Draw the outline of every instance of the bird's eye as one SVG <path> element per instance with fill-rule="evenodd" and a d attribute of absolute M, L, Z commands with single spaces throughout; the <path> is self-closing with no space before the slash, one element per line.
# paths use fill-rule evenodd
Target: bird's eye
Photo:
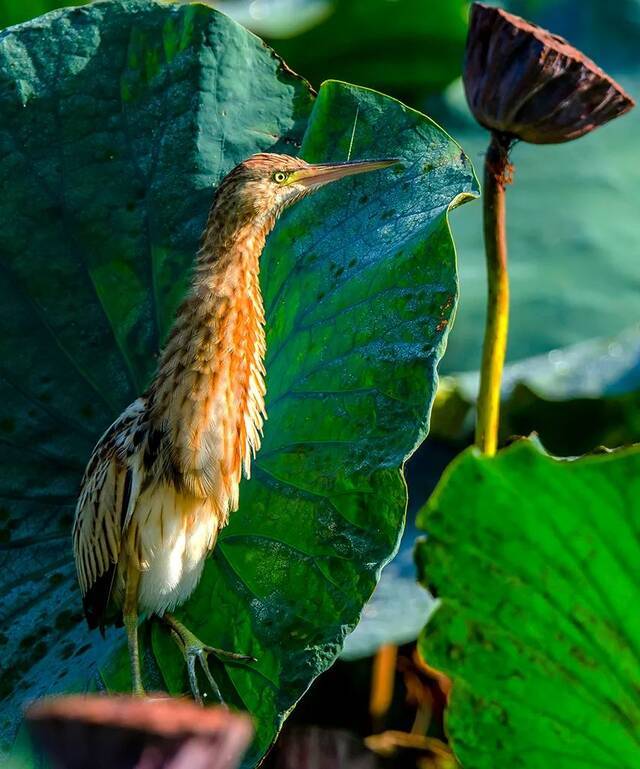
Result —
<path fill-rule="evenodd" d="M 273 176 L 274 181 L 277 183 L 281 183 L 285 181 L 288 175 L 283 172 L 276 172 Z"/>

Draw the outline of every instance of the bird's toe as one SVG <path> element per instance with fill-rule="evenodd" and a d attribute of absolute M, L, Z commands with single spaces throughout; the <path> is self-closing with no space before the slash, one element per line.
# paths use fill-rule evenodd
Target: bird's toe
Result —
<path fill-rule="evenodd" d="M 227 707 L 216 681 L 209 667 L 208 660 L 208 651 L 206 648 L 200 647 L 196 653 L 201 667 L 204 674 L 214 695 L 223 707 Z"/>
<path fill-rule="evenodd" d="M 190 687 L 193 697 L 198 704 L 203 705 L 203 699 L 201 695 L 197 678 L 196 665 L 196 654 L 185 648 L 184 654 L 189 682 Z"/>
<path fill-rule="evenodd" d="M 232 652 L 214 647 L 210 646 L 206 646 L 204 647 L 207 652 L 219 657 L 242 662 L 254 663 L 258 661 L 254 656 L 241 653 Z"/>

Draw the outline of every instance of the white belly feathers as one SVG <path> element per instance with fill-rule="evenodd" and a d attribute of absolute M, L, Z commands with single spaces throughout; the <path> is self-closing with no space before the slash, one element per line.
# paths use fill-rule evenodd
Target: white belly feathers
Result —
<path fill-rule="evenodd" d="M 195 588 L 200 578 L 208 552 L 213 548 L 221 521 L 216 513 L 214 506 L 207 500 L 176 491 L 171 485 L 151 485 L 139 496 L 125 537 L 123 558 L 119 561 L 116 591 L 121 597 L 124 587 L 124 576 L 127 562 L 132 562 L 141 572 L 138 601 L 139 614 L 161 614 L 171 610 L 185 601 Z"/>

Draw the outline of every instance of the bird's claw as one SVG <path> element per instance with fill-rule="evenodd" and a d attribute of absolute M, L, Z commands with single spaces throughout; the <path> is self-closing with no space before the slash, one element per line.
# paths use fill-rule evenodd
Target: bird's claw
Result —
<path fill-rule="evenodd" d="M 238 662 L 248 663 L 258 661 L 252 656 L 228 651 L 207 645 L 203 643 L 181 623 L 173 617 L 165 615 L 164 620 L 169 625 L 172 634 L 183 654 L 186 663 L 189 683 L 193 697 L 202 706 L 204 702 L 198 682 L 196 666 L 198 661 L 214 695 L 223 707 L 227 707 L 219 688 L 209 667 L 208 658 L 210 654 Z"/>
<path fill-rule="evenodd" d="M 227 707 L 219 688 L 209 668 L 208 661 L 208 652 L 204 646 L 197 646 L 183 649 L 186 662 L 190 687 L 194 698 L 200 705 L 204 704 L 197 680 L 196 661 L 198 661 L 213 693 L 223 707 Z"/>
<path fill-rule="evenodd" d="M 250 655 L 232 652 L 205 645 L 203 648 L 207 654 L 214 654 L 215 656 L 222 657 L 236 661 L 253 663 L 257 662 L 257 658 Z"/>

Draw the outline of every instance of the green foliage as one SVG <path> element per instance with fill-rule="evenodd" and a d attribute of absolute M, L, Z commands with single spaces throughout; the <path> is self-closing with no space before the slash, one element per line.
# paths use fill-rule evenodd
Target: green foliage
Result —
<path fill-rule="evenodd" d="M 453 693 L 446 725 L 456 753 L 465 769 L 493 769 L 500 767 L 575 769 L 596 766 L 630 769 L 637 766 L 640 744 L 640 616 L 636 610 L 639 539 L 640 447 L 573 461 L 555 461 L 531 441 L 520 441 L 492 458 L 482 457 L 472 448 L 455 460 L 418 518 L 429 539 L 418 544 L 417 560 L 422 582 L 435 589 L 441 602 L 420 639 L 420 651 L 428 662 L 453 677 Z"/>
<path fill-rule="evenodd" d="M 333 0 L 330 11 L 321 22 L 301 34 L 283 39 L 271 39 L 271 43 L 292 67 L 309 78 L 315 86 L 327 77 L 343 79 L 382 89 L 404 98 L 418 98 L 441 89 L 459 76 L 467 28 L 468 0 L 448 0 L 444 2 L 425 4 L 424 0 L 403 0 L 397 3 L 386 0 Z"/>
<path fill-rule="evenodd" d="M 0 242 L 0 311 L 3 333 L 0 345 L 1 557 L 2 626 L 10 628 L 3 639 L 2 732 L 6 747 L 12 740 L 22 702 L 45 693 L 96 684 L 123 689 L 129 685 L 121 631 L 110 631 L 105 641 L 85 630 L 71 561 L 70 528 L 79 480 L 92 446 L 103 429 L 145 387 L 183 291 L 215 185 L 239 161 L 255 151 L 300 152 L 310 161 L 385 156 L 404 158 L 396 170 L 340 182 L 285 214 L 263 255 L 262 281 L 268 321 L 268 424 L 251 480 L 241 487 L 241 509 L 224 532 L 199 588 L 182 614 L 204 640 L 215 645 L 254 653 L 259 663 L 249 668 L 230 665 L 214 669 L 227 700 L 255 714 L 259 732 L 251 761 L 264 752 L 287 713 L 315 677 L 331 663 L 397 545 L 407 501 L 401 463 L 426 434 L 438 363 L 456 302 L 455 256 L 447 221 L 449 207 L 477 193 L 471 166 L 457 144 L 429 119 L 380 94 L 335 82 L 323 85 L 317 98 L 262 42 L 225 17 L 201 5 L 165 6 L 146 0 L 130 0 L 65 11 L 0 37 L 0 184 L 5 191 Z M 177 650 L 155 632 L 145 658 L 147 685 L 185 691 L 184 673 Z"/>
<path fill-rule="evenodd" d="M 26 21 L 46 13 L 63 5 L 78 5 L 83 3 L 63 2 L 59 0 L 3 0 L 0 4 L 0 29 Z"/>

